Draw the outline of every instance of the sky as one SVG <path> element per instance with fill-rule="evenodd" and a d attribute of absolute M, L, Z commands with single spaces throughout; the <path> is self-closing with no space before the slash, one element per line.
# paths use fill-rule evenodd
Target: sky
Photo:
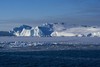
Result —
<path fill-rule="evenodd" d="M 67 24 L 76 24 L 93 25 L 100 25 L 100 0 L 0 0 L 0 30 L 10 30 L 14 27 L 19 26 L 25 24 L 25 25 L 29 25 L 33 26 L 40 25 L 44 23 L 52 23 L 59 22 L 57 23 L 63 22 Z"/>

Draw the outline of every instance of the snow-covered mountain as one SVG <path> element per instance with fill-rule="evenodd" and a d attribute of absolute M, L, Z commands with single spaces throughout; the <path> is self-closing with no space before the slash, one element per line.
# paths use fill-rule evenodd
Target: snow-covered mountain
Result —
<path fill-rule="evenodd" d="M 96 37 L 94 36 L 99 37 L 100 37 L 100 27 L 88 26 L 84 25 L 78 26 L 74 26 L 76 25 L 69 27 L 71 26 L 69 26 L 64 23 L 47 23 L 39 26 L 33 27 L 26 25 L 21 25 L 23 26 L 13 28 L 12 32 L 11 30 L 10 33 L 11 34 L 12 34 L 16 36 L 33 36 L 46 37 L 61 36 L 68 36 L 83 37 Z"/>

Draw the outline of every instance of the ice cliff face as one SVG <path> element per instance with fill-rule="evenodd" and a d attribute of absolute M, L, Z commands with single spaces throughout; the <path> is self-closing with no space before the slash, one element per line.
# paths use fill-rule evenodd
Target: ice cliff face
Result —
<path fill-rule="evenodd" d="M 12 34 L 16 36 L 33 36 L 46 37 L 61 36 L 69 36 L 84 37 L 100 37 L 100 27 L 86 26 L 82 26 L 72 27 L 68 27 L 64 24 L 66 23 L 47 23 L 39 26 L 33 27 L 25 25 L 23 25 L 19 27 L 16 27 L 12 30 L 14 31 L 11 31 Z"/>
<path fill-rule="evenodd" d="M 32 27 L 27 25 L 23 25 L 19 27 L 15 27 L 13 30 L 13 31 L 10 32 L 12 33 L 16 36 L 31 36 L 31 31 Z"/>
<path fill-rule="evenodd" d="M 34 30 L 34 36 L 45 36 L 43 37 L 51 36 L 51 34 L 53 31 L 53 25 L 51 24 L 46 24 L 48 23 L 44 24 L 40 26 L 35 27 Z"/>

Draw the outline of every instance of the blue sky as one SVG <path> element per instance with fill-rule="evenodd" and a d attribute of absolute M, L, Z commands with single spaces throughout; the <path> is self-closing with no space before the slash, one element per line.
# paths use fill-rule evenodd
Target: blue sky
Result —
<path fill-rule="evenodd" d="M 55 22 L 64 22 L 68 24 L 83 24 L 96 25 L 100 25 L 100 0 L 0 0 L 0 30 L 8 30 L 16 26 L 18 26 L 24 24 L 30 25 L 33 26 L 48 22 L 48 23 Z"/>

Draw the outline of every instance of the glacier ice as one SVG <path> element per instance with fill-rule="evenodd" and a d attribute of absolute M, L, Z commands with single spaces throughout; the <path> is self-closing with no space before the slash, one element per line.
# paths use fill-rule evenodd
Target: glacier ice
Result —
<path fill-rule="evenodd" d="M 12 34 L 16 36 L 34 36 L 43 37 L 47 37 L 62 36 L 69 36 L 73 37 L 71 36 L 80 37 L 100 37 L 100 27 L 88 26 L 83 26 L 85 25 L 81 26 L 71 26 L 71 27 L 66 25 L 65 23 L 46 23 L 44 24 L 39 26 L 33 27 L 26 25 L 21 25 L 23 26 L 13 28 L 12 32 L 11 30 L 10 33 L 11 34 Z"/>

